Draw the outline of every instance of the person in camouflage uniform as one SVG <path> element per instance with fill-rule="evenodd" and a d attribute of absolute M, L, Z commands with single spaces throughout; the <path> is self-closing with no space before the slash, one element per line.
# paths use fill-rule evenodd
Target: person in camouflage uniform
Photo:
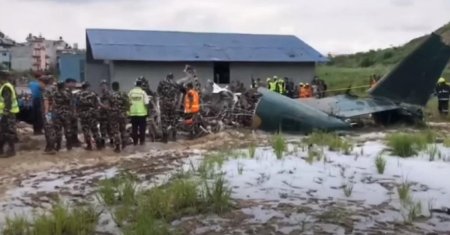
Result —
<path fill-rule="evenodd" d="M 111 93 L 110 108 L 110 128 L 112 132 L 113 139 L 115 147 L 114 152 L 120 152 L 126 145 L 127 136 L 126 134 L 127 112 L 129 108 L 129 103 L 128 96 L 124 93 L 119 91 L 120 87 L 119 82 L 113 82 L 112 85 L 113 92 Z"/>
<path fill-rule="evenodd" d="M 166 79 L 160 82 L 157 89 L 158 94 L 160 98 L 161 123 L 163 136 L 163 142 L 167 144 L 169 133 L 173 140 L 176 140 L 176 131 L 178 120 L 177 102 L 180 92 L 180 87 L 173 79 L 173 75 L 169 74 Z"/>
<path fill-rule="evenodd" d="M 78 114 L 77 109 L 79 101 L 79 94 L 77 93 L 74 94 L 73 92 L 76 86 L 77 81 L 76 80 L 72 78 L 68 78 L 67 80 L 66 78 L 66 90 L 67 88 L 70 93 L 72 93 L 72 100 L 71 102 L 74 109 L 70 116 L 71 122 L 71 141 L 72 147 L 79 147 L 81 146 L 81 142 L 78 138 Z"/>
<path fill-rule="evenodd" d="M 16 155 L 15 144 L 17 141 L 17 136 L 16 121 L 15 114 L 13 110 L 14 102 L 14 91 L 4 86 L 0 95 L 0 101 L 3 105 L 2 112 L 0 115 L 0 156 L 5 157 L 12 157 Z M 8 78 L 9 74 L 5 72 L 0 71 L 0 87 L 8 83 L 11 85 Z M 5 156 L 3 156 L 4 152 L 4 145 L 8 143 L 8 149 Z M 15 101 L 17 105 L 17 101 Z"/>
<path fill-rule="evenodd" d="M 109 88 L 108 84 L 106 80 L 102 80 L 100 85 L 101 87 L 101 92 L 99 97 L 100 103 L 99 115 L 100 133 L 103 145 L 105 144 L 107 139 L 109 138 L 112 144 L 113 141 L 113 137 L 111 128 L 110 111 L 112 95 Z"/>
<path fill-rule="evenodd" d="M 57 89 L 53 92 L 52 96 L 54 104 L 53 107 L 55 118 L 54 123 L 56 138 L 56 151 L 60 150 L 62 141 L 62 132 L 64 129 L 64 135 L 66 140 L 66 144 L 67 150 L 71 150 L 72 146 L 73 134 L 72 136 L 71 118 L 73 114 L 74 109 L 72 101 L 73 99 L 72 93 L 67 89 L 65 87 L 63 82 L 59 82 L 57 85 Z"/>
<path fill-rule="evenodd" d="M 54 105 L 53 96 L 56 91 L 56 85 L 50 85 L 50 78 L 42 81 L 45 85 L 43 93 L 43 100 L 44 130 L 46 142 L 46 146 L 44 152 L 52 154 L 57 150 L 56 142 L 57 142 L 56 130 L 55 125 Z"/>
<path fill-rule="evenodd" d="M 91 133 L 96 143 L 97 149 L 101 149 L 104 147 L 102 144 L 97 124 L 98 124 L 98 110 L 99 104 L 97 94 L 89 89 L 89 85 L 86 81 L 82 85 L 82 90 L 79 94 L 78 110 L 83 134 L 86 145 L 86 150 L 92 150 L 92 144 Z"/>

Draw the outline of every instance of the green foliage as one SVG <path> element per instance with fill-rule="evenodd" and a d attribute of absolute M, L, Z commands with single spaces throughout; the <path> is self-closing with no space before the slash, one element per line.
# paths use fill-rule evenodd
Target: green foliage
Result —
<path fill-rule="evenodd" d="M 408 204 L 412 201 L 411 192 L 411 185 L 407 182 L 406 181 L 401 184 L 401 185 L 397 187 L 397 191 L 401 202 L 403 203 L 401 204 Z"/>
<path fill-rule="evenodd" d="M 353 149 L 353 145 L 349 142 L 339 136 L 335 133 L 316 132 L 312 132 L 304 141 L 309 145 L 327 146 L 328 147 L 330 151 L 335 151 L 342 152 L 345 154 L 350 154 L 350 153 Z"/>
<path fill-rule="evenodd" d="M 448 137 L 444 139 L 443 145 L 448 148 L 450 148 L 450 137 Z"/>
<path fill-rule="evenodd" d="M 430 130 L 426 130 L 421 132 L 415 133 L 396 133 L 392 134 L 387 137 L 387 142 L 388 146 L 392 149 L 392 154 L 402 157 L 410 157 L 417 154 L 418 152 L 426 149 L 427 144 L 435 142 L 437 136 L 436 133 Z"/>
<path fill-rule="evenodd" d="M 204 186 L 202 198 L 205 203 L 210 209 L 212 211 L 216 213 L 222 213 L 228 210 L 231 206 L 231 191 L 226 185 L 225 180 L 221 177 L 217 177 L 213 182 L 212 186 L 206 181 L 204 181 Z"/>
<path fill-rule="evenodd" d="M 382 155 L 380 155 L 375 159 L 375 163 L 378 173 L 380 174 L 384 174 L 386 164 L 386 160 L 384 159 Z"/>
<path fill-rule="evenodd" d="M 254 158 L 255 156 L 256 148 L 256 144 L 253 142 L 251 142 L 248 148 L 248 153 L 250 158 Z"/>
<path fill-rule="evenodd" d="M 422 207 L 421 202 L 410 202 L 412 203 L 408 204 L 406 208 L 407 208 L 408 212 L 407 216 L 406 223 L 410 224 L 417 219 L 422 215 Z"/>
<path fill-rule="evenodd" d="M 282 159 L 283 157 L 283 155 L 287 148 L 287 143 L 283 135 L 280 133 L 281 134 L 277 134 L 272 137 L 272 147 L 277 159 Z"/>
<path fill-rule="evenodd" d="M 7 219 L 5 227 L 2 234 L 9 235 L 45 235 L 49 234 L 56 235 L 87 235 L 94 234 L 98 219 L 98 213 L 92 206 L 79 206 L 71 208 L 67 205 L 60 203 L 54 205 L 49 213 L 47 214 L 38 215 L 32 223 L 23 218 L 19 217 L 12 219 Z"/>
<path fill-rule="evenodd" d="M 323 157 L 324 159 L 324 154 L 323 149 L 318 150 L 316 149 L 309 149 L 308 152 L 308 158 L 306 160 L 310 165 L 316 161 L 321 161 Z"/>
<path fill-rule="evenodd" d="M 442 154 L 439 150 L 437 146 L 437 145 L 433 144 L 435 145 L 432 145 L 428 146 L 427 151 L 426 151 L 429 157 L 429 161 L 433 161 L 437 158 L 441 159 L 442 158 Z"/>

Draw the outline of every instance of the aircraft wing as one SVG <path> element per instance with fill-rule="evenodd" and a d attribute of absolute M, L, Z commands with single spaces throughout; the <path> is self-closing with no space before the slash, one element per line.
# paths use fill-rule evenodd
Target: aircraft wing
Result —
<path fill-rule="evenodd" d="M 351 96 L 345 95 L 340 95 L 336 96 L 319 99 L 299 99 L 299 102 L 303 103 L 311 107 L 331 115 L 343 118 L 350 118 L 379 112 L 393 110 L 398 109 L 401 107 L 394 102 L 390 100 L 381 98 L 356 98 Z"/>

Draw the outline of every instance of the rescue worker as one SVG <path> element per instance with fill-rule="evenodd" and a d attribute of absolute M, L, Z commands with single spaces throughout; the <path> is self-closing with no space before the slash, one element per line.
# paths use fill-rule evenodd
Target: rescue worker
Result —
<path fill-rule="evenodd" d="M 185 96 L 184 99 L 184 112 L 187 118 L 191 118 L 198 114 L 200 111 L 200 97 L 198 93 L 194 88 L 192 84 L 193 83 L 188 83 L 186 87 L 187 87 L 187 91 Z"/>
<path fill-rule="evenodd" d="M 270 90 L 274 92 L 277 92 L 277 78 L 275 75 L 272 80 L 271 78 L 269 85 L 270 83 Z"/>
<path fill-rule="evenodd" d="M 118 153 L 126 147 L 127 143 L 126 127 L 127 119 L 127 113 L 130 107 L 130 103 L 127 95 L 120 91 L 120 84 L 117 82 L 113 82 L 111 85 L 112 89 L 110 107 L 109 111 L 111 116 L 109 121 L 112 137 L 113 135 L 114 152 Z M 140 88 L 144 94 L 146 92 Z M 144 136 L 145 134 L 145 128 L 144 130 Z"/>
<path fill-rule="evenodd" d="M 162 142 L 167 143 L 170 134 L 173 140 L 176 140 L 176 130 L 178 122 L 177 109 L 177 102 L 181 88 L 180 86 L 173 81 L 173 74 L 167 75 L 165 80 L 161 81 L 160 82 L 157 89 L 157 92 L 160 98 L 161 123 L 163 137 Z"/>
<path fill-rule="evenodd" d="M 448 83 L 447 85 L 445 78 L 440 78 L 435 89 L 435 93 L 436 93 L 438 100 L 438 110 L 441 115 L 443 115 L 447 116 L 448 114 L 449 105 L 450 91 L 450 87 Z"/>
<path fill-rule="evenodd" d="M 44 152 L 52 154 L 57 150 L 56 142 L 57 144 L 57 139 L 55 122 L 54 105 L 54 100 L 53 98 L 56 91 L 56 84 L 51 84 L 51 80 L 44 80 L 43 95 L 43 106 L 44 126 L 44 130 L 46 142 L 46 146 Z"/>
<path fill-rule="evenodd" d="M 79 99 L 78 110 L 83 134 L 86 145 L 86 150 L 90 151 L 93 150 L 92 145 L 92 137 L 94 138 L 96 145 L 97 149 L 102 149 L 103 147 L 99 133 L 98 126 L 98 110 L 99 104 L 97 94 L 89 89 L 90 85 L 86 82 L 83 82 L 81 87 L 82 91 L 79 94 Z"/>
<path fill-rule="evenodd" d="M 304 89 L 305 87 L 304 92 L 305 90 L 304 98 L 311 98 L 313 96 L 313 92 L 312 88 L 309 83 L 306 83 Z"/>
<path fill-rule="evenodd" d="M 55 147 L 56 151 L 60 151 L 62 140 L 62 134 L 64 130 L 64 134 L 66 141 L 66 146 L 67 150 L 72 150 L 72 142 L 73 138 L 72 131 L 71 120 L 73 109 L 72 103 L 73 99 L 72 93 L 67 89 L 65 87 L 65 83 L 61 81 L 57 85 L 57 89 L 53 93 L 52 97 L 54 103 L 53 108 L 55 116 L 54 125 L 55 123 L 56 141 Z"/>
<path fill-rule="evenodd" d="M 131 134 L 133 141 L 134 145 L 138 144 L 143 145 L 145 144 L 146 118 L 149 112 L 148 111 L 147 107 L 149 103 L 149 98 L 147 94 L 141 87 L 141 81 L 137 81 L 135 86 L 128 94 L 129 99 L 131 105 L 130 105 L 128 114 L 131 119 L 132 129 L 132 134 Z"/>
<path fill-rule="evenodd" d="M 266 87 L 268 90 L 272 90 L 271 87 L 271 78 L 270 77 L 266 79 Z"/>
<path fill-rule="evenodd" d="M 304 83 L 302 82 L 300 82 L 298 92 L 298 97 L 300 98 L 304 98 L 304 92 L 305 94 L 304 87 Z"/>
<path fill-rule="evenodd" d="M 101 90 L 99 98 L 99 105 L 100 103 L 99 114 L 100 134 L 103 147 L 106 143 L 106 140 L 109 138 L 112 145 L 113 139 L 111 138 L 113 138 L 110 127 L 111 126 L 110 121 L 110 111 L 112 95 L 109 88 L 108 84 L 106 80 L 102 80 L 100 84 L 100 88 Z"/>
<path fill-rule="evenodd" d="M 277 78 L 277 90 L 279 94 L 284 95 L 286 94 L 286 87 L 285 80 L 283 78 L 279 78 L 278 80 Z"/>
<path fill-rule="evenodd" d="M 250 88 L 255 89 L 257 88 L 257 86 L 256 82 L 254 78 L 251 78 L 251 83 Z"/>
<path fill-rule="evenodd" d="M 0 157 L 12 157 L 16 155 L 15 144 L 17 140 L 16 118 L 15 116 L 19 111 L 19 106 L 15 89 L 13 85 L 9 82 L 8 77 L 9 73 L 0 71 Z M 8 150 L 4 153 L 4 147 L 6 143 L 8 146 Z"/>

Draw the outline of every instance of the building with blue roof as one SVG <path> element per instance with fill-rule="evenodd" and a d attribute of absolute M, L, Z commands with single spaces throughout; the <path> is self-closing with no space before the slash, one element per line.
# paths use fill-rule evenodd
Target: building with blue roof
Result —
<path fill-rule="evenodd" d="M 268 35 L 246 34 L 154 31 L 102 29 L 86 29 L 86 80 L 92 83 L 98 83 L 103 79 L 120 82 L 123 89 L 130 89 L 138 76 L 144 76 L 149 80 L 151 87 L 156 87 L 159 81 L 172 72 L 176 78 L 184 77 L 183 69 L 187 63 L 194 67 L 203 85 L 209 78 L 219 84 L 228 84 L 234 80 L 241 80 L 248 88 L 251 77 L 265 80 L 269 76 L 288 77 L 298 82 L 309 82 L 314 76 L 316 63 L 326 62 L 327 58 L 297 37 L 288 35 Z"/>

